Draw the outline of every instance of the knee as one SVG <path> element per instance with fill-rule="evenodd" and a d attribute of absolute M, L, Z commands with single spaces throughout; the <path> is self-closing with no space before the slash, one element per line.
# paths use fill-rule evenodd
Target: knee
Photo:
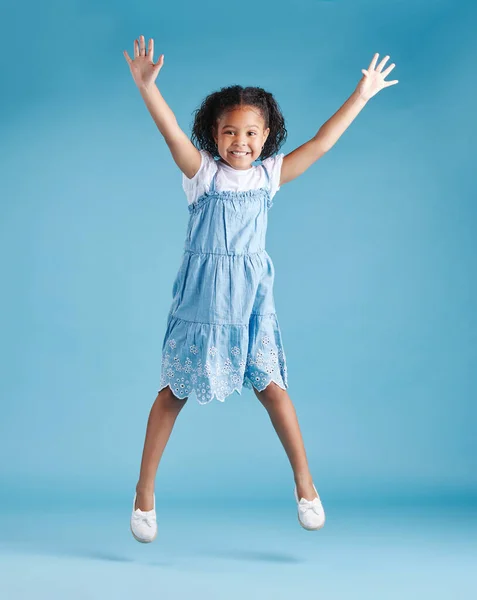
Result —
<path fill-rule="evenodd" d="M 163 410 L 170 412 L 179 412 L 183 407 L 188 399 L 187 397 L 183 399 L 177 398 L 173 393 L 169 386 L 167 386 L 160 391 L 159 391 L 155 401 L 154 406 L 160 407 Z"/>
<path fill-rule="evenodd" d="M 263 391 L 259 391 L 253 388 L 255 393 L 257 397 L 260 401 L 266 407 L 275 402 L 278 402 L 283 396 L 284 390 L 274 382 L 272 380 Z"/>

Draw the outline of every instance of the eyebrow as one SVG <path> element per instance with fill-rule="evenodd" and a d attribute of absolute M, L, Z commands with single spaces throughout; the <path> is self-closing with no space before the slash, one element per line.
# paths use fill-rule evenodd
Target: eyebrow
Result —
<path fill-rule="evenodd" d="M 246 128 L 250 128 L 253 127 L 260 128 L 256 125 L 250 124 L 252 125 L 248 125 L 244 127 Z M 228 127 L 235 128 L 237 127 L 230 125 L 225 125 L 221 128 L 223 129 Z"/>

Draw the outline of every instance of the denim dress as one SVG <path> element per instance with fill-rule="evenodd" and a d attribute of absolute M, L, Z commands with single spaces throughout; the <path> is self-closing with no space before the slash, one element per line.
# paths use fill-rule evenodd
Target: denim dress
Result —
<path fill-rule="evenodd" d="M 261 391 L 272 381 L 283 389 L 287 389 L 287 367 L 273 295 L 274 265 L 265 248 L 268 212 L 272 205 L 269 174 L 262 163 L 268 185 L 257 189 L 215 191 L 216 171 L 209 190 L 188 206 L 189 218 L 183 256 L 172 290 L 173 301 L 169 312 L 162 350 L 162 366 L 159 392 L 168 385 L 177 398 L 184 399 L 194 392 L 199 403 L 206 404 L 215 398 L 221 402 L 236 390 L 240 395 L 243 386 Z"/>

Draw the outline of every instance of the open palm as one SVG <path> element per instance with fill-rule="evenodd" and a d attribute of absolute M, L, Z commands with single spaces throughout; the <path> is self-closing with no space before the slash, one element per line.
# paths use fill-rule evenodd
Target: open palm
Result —
<path fill-rule="evenodd" d="M 384 57 L 376 68 L 376 64 L 379 56 L 377 52 L 373 57 L 367 70 L 362 69 L 363 77 L 358 84 L 357 89 L 360 96 L 367 100 L 368 100 L 380 91 L 382 89 L 397 84 L 399 80 L 385 81 L 385 78 L 395 66 L 393 62 L 385 71 L 381 71 L 389 58 L 389 56 Z"/>
<path fill-rule="evenodd" d="M 154 41 L 152 38 L 149 40 L 148 49 L 146 49 L 145 39 L 144 35 L 140 35 L 139 40 L 134 39 L 134 59 L 129 58 L 127 51 L 123 51 L 125 58 L 128 63 L 134 80 L 138 87 L 151 85 L 155 80 L 164 63 L 164 54 L 161 55 L 156 63 L 153 62 L 154 50 Z"/>

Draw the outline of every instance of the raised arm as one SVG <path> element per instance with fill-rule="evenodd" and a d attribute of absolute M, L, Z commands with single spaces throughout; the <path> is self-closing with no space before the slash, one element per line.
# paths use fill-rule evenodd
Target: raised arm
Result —
<path fill-rule="evenodd" d="M 139 41 L 134 40 L 134 61 L 130 58 L 127 52 L 122 51 L 129 65 L 133 78 L 152 117 L 168 146 L 175 162 L 182 172 L 190 179 L 196 174 L 200 167 L 201 163 L 200 153 L 180 127 L 173 112 L 167 104 L 155 83 L 156 78 L 164 63 L 164 55 L 160 55 L 158 62 L 153 64 L 154 46 L 153 38 L 149 39 L 148 51 L 146 52 L 144 35 L 141 35 Z"/>
<path fill-rule="evenodd" d="M 367 70 L 362 69 L 363 76 L 353 93 L 333 116 L 323 124 L 317 133 L 313 138 L 284 157 L 281 170 L 280 185 L 288 182 L 299 176 L 328 151 L 333 146 L 371 98 L 382 89 L 398 83 L 398 80 L 386 81 L 384 79 L 394 67 L 394 62 L 385 71 L 381 71 L 390 56 L 385 56 L 376 68 L 376 64 L 379 54 L 375 53 Z"/>

